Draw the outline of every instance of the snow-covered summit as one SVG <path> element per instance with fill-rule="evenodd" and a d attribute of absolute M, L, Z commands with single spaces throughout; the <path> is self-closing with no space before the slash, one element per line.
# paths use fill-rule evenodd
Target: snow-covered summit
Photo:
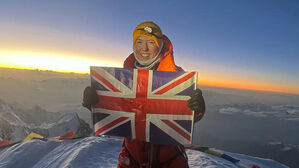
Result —
<path fill-rule="evenodd" d="M 88 138 L 60 141 L 50 141 L 32 140 L 26 143 L 17 144 L 13 146 L 2 149 L 0 149 L 0 168 L 60 168 L 64 167 L 75 168 L 115 168 L 118 161 L 118 153 L 121 148 L 121 141 L 120 139 L 104 137 L 86 137 Z M 187 150 L 189 165 L 192 168 L 204 167 L 207 168 L 240 168 L 229 161 L 201 152 L 192 150 Z M 258 165 L 263 168 L 284 168 L 287 167 L 283 165 L 271 160 L 264 159 L 226 152 L 224 152 L 238 159 Z"/>
<path fill-rule="evenodd" d="M 78 133 L 82 136 L 86 136 L 90 134 L 91 130 L 86 122 L 79 118 L 78 113 L 59 113 L 49 112 L 38 106 L 31 109 L 23 109 L 15 107 L 8 103 L 6 103 L 0 99 L 0 136 L 1 140 L 9 140 L 13 142 L 19 141 L 24 139 L 31 131 L 35 132 L 45 137 L 53 137 L 60 136 L 73 131 Z"/>

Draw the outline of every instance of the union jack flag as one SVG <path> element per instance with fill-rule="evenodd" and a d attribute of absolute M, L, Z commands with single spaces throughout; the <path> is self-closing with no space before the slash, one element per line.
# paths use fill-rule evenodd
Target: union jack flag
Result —
<path fill-rule="evenodd" d="M 126 137 L 133 139 L 150 142 L 156 144 L 191 144 L 192 140 L 193 126 L 193 117 L 194 112 L 187 106 L 187 100 L 191 97 L 189 96 L 196 88 L 197 72 L 186 72 L 182 71 L 172 72 L 137 69 L 112 68 L 108 67 L 91 67 L 90 71 L 91 77 L 91 86 L 96 89 L 99 97 L 99 103 L 92 109 L 93 115 L 94 135 L 108 135 Z"/>

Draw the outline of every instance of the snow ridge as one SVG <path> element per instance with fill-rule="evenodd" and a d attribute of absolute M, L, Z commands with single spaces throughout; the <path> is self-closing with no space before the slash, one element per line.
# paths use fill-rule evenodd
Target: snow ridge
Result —
<path fill-rule="evenodd" d="M 33 140 L 25 143 L 17 144 L 11 147 L 0 149 L 0 168 L 11 168 L 9 167 L 18 168 L 64 168 L 68 167 L 75 168 L 115 168 L 118 161 L 118 154 L 121 148 L 122 143 L 121 139 L 105 137 L 86 137 L 88 138 L 60 141 L 49 141 Z M 239 167 L 230 162 L 220 158 L 194 150 L 187 150 L 187 154 L 189 159 L 188 161 L 191 168 L 205 167 L 208 168 L 239 168 Z M 270 160 L 258 158 L 240 154 L 224 152 L 238 159 L 255 164 L 259 165 L 264 168 L 286 168 L 286 166 L 280 164 L 280 163 Z"/>

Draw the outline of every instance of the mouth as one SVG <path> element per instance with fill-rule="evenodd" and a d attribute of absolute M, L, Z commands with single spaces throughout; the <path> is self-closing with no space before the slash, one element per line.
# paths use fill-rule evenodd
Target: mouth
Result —
<path fill-rule="evenodd" d="M 149 57 L 151 55 L 147 53 L 144 53 L 140 55 L 143 57 Z"/>

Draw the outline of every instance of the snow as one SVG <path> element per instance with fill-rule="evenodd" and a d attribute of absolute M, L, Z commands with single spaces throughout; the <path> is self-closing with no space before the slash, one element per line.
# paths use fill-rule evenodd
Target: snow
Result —
<path fill-rule="evenodd" d="M 48 137 L 54 137 L 66 134 L 67 133 L 72 131 L 77 132 L 75 131 L 79 128 L 80 124 L 79 118 L 77 114 L 75 113 L 69 113 L 65 115 L 57 122 L 49 124 L 48 123 L 44 123 L 40 126 L 40 129 L 45 129 L 48 133 L 47 132 Z"/>
<path fill-rule="evenodd" d="M 11 125 L 18 126 L 22 126 L 26 125 L 26 123 L 22 121 L 23 120 L 19 118 L 8 105 L 4 104 L 1 100 L 0 103 L 0 117 L 4 119 L 10 123 Z"/>
<path fill-rule="evenodd" d="M 88 138 L 60 141 L 48 141 L 34 140 L 24 143 L 17 144 L 13 146 L 2 149 L 0 149 L 0 167 L 3 168 L 77 168 L 111 168 L 115 168 L 118 161 L 118 154 L 121 148 L 122 143 L 121 139 L 105 137 L 86 137 Z M 189 166 L 196 168 L 200 167 L 211 168 L 240 168 L 232 163 L 223 159 L 197 151 L 191 150 L 187 150 Z M 254 164 L 256 164 L 264 168 L 284 168 L 287 166 L 284 166 L 275 161 L 248 156 L 244 155 L 224 152 L 238 159 Z"/>
<path fill-rule="evenodd" d="M 69 113 L 65 114 L 58 120 L 54 122 L 50 122 L 52 119 L 48 119 L 46 113 L 42 108 L 38 108 L 36 107 L 30 110 L 19 109 L 17 108 L 12 108 L 12 106 L 0 100 L 0 133 L 1 139 L 8 139 L 13 142 L 19 141 L 24 139 L 31 131 L 36 132 L 46 137 L 54 137 L 63 135 L 72 131 L 76 132 L 80 126 L 80 121 L 77 113 Z M 23 116 L 35 116 L 36 121 L 38 119 L 40 124 L 32 123 L 27 124 L 23 119 L 24 117 L 20 118 L 20 110 L 23 114 Z M 55 115 L 60 116 L 60 113 L 54 113 L 48 112 L 50 117 Z M 38 114 L 42 112 L 44 114 Z M 59 118 L 58 116 L 53 118 Z M 46 120 L 42 118 L 46 118 Z"/>

